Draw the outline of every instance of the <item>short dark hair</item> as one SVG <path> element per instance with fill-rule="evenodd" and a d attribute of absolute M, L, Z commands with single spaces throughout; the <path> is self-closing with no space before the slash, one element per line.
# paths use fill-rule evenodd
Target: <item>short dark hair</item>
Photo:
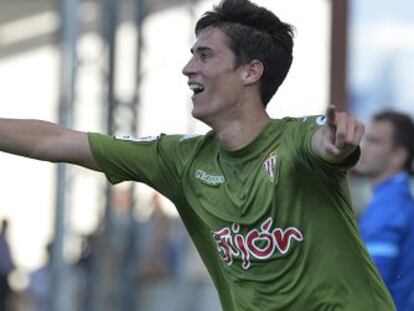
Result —
<path fill-rule="evenodd" d="M 374 115 L 373 120 L 377 122 L 381 121 L 385 121 L 390 122 L 393 128 L 393 133 L 392 138 L 394 147 L 401 147 L 406 150 L 408 155 L 406 161 L 404 165 L 404 169 L 409 173 L 413 173 L 414 144 L 414 125 L 413 121 L 409 115 L 391 110 L 387 110 L 378 113 Z"/>
<path fill-rule="evenodd" d="M 198 21 L 195 28 L 196 37 L 205 29 L 209 27 L 216 27 L 222 30 L 226 34 L 229 39 L 229 46 L 235 55 L 235 69 L 256 59 L 261 61 L 264 67 L 264 71 L 260 81 L 260 93 L 263 104 L 266 106 L 284 80 L 290 68 L 292 61 L 292 57 L 294 28 L 290 25 L 281 21 L 274 13 L 247 0 L 222 0 L 218 6 L 214 6 L 213 10 L 205 13 Z"/>

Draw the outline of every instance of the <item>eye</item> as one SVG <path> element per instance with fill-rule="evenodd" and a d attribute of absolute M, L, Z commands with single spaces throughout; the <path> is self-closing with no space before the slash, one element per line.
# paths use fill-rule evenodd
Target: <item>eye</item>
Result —
<path fill-rule="evenodd" d="M 199 54 L 201 60 L 206 60 L 208 58 L 208 54 L 205 52 L 201 52 L 200 55 Z"/>

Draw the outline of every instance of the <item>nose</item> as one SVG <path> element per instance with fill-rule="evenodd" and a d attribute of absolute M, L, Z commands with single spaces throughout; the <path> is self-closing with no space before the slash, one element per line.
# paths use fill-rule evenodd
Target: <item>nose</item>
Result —
<path fill-rule="evenodd" d="M 184 67 L 182 70 L 182 73 L 186 76 L 188 77 L 196 72 L 196 70 L 194 62 L 194 57 L 191 57 L 191 58 L 188 62 Z"/>

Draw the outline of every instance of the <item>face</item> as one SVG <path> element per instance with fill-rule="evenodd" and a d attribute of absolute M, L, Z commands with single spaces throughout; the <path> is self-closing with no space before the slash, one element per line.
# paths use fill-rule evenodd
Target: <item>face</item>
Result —
<path fill-rule="evenodd" d="M 194 94 L 192 97 L 193 106 L 192 115 L 206 123 L 212 125 L 219 119 L 224 119 L 230 117 L 236 113 L 243 93 L 243 68 L 234 69 L 235 59 L 234 54 L 228 45 L 228 39 L 225 33 L 221 30 L 217 28 L 208 28 L 201 32 L 191 50 L 192 56 L 188 63 L 183 69 L 183 74 L 188 77 L 188 83 Z"/>
<path fill-rule="evenodd" d="M 393 146 L 393 127 L 391 123 L 387 121 L 375 121 L 368 128 L 363 142 L 361 146 L 361 158 L 355 169 L 358 172 L 373 178 L 377 178 L 384 175 L 388 172 L 393 169 L 391 161 L 394 155 L 395 148 Z"/>

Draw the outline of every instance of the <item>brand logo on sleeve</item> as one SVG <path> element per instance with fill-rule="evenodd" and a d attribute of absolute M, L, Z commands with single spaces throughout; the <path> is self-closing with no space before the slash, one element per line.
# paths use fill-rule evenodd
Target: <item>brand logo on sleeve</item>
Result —
<path fill-rule="evenodd" d="M 289 227 L 285 229 L 277 228 L 272 229 L 273 219 L 269 217 L 260 227 L 260 229 L 251 229 L 244 236 L 240 232 L 240 224 L 234 224 L 230 227 L 226 227 L 212 233 L 218 251 L 223 262 L 229 266 L 233 264 L 234 258 L 242 258 L 242 268 L 247 271 L 251 265 L 251 259 L 265 260 L 276 254 L 285 254 L 291 249 L 294 239 L 298 242 L 303 241 L 303 235 L 296 227 Z"/>
<path fill-rule="evenodd" d="M 120 134 L 113 137 L 117 140 L 120 140 L 125 141 L 137 143 L 143 143 L 156 141 L 159 137 L 160 136 L 148 136 L 144 137 L 136 138 L 130 135 Z"/>
<path fill-rule="evenodd" d="M 195 177 L 200 180 L 204 183 L 209 185 L 214 186 L 221 184 L 225 182 L 225 180 L 224 176 L 220 175 L 215 175 L 209 174 L 204 171 L 200 169 L 197 169 L 195 173 Z"/>

